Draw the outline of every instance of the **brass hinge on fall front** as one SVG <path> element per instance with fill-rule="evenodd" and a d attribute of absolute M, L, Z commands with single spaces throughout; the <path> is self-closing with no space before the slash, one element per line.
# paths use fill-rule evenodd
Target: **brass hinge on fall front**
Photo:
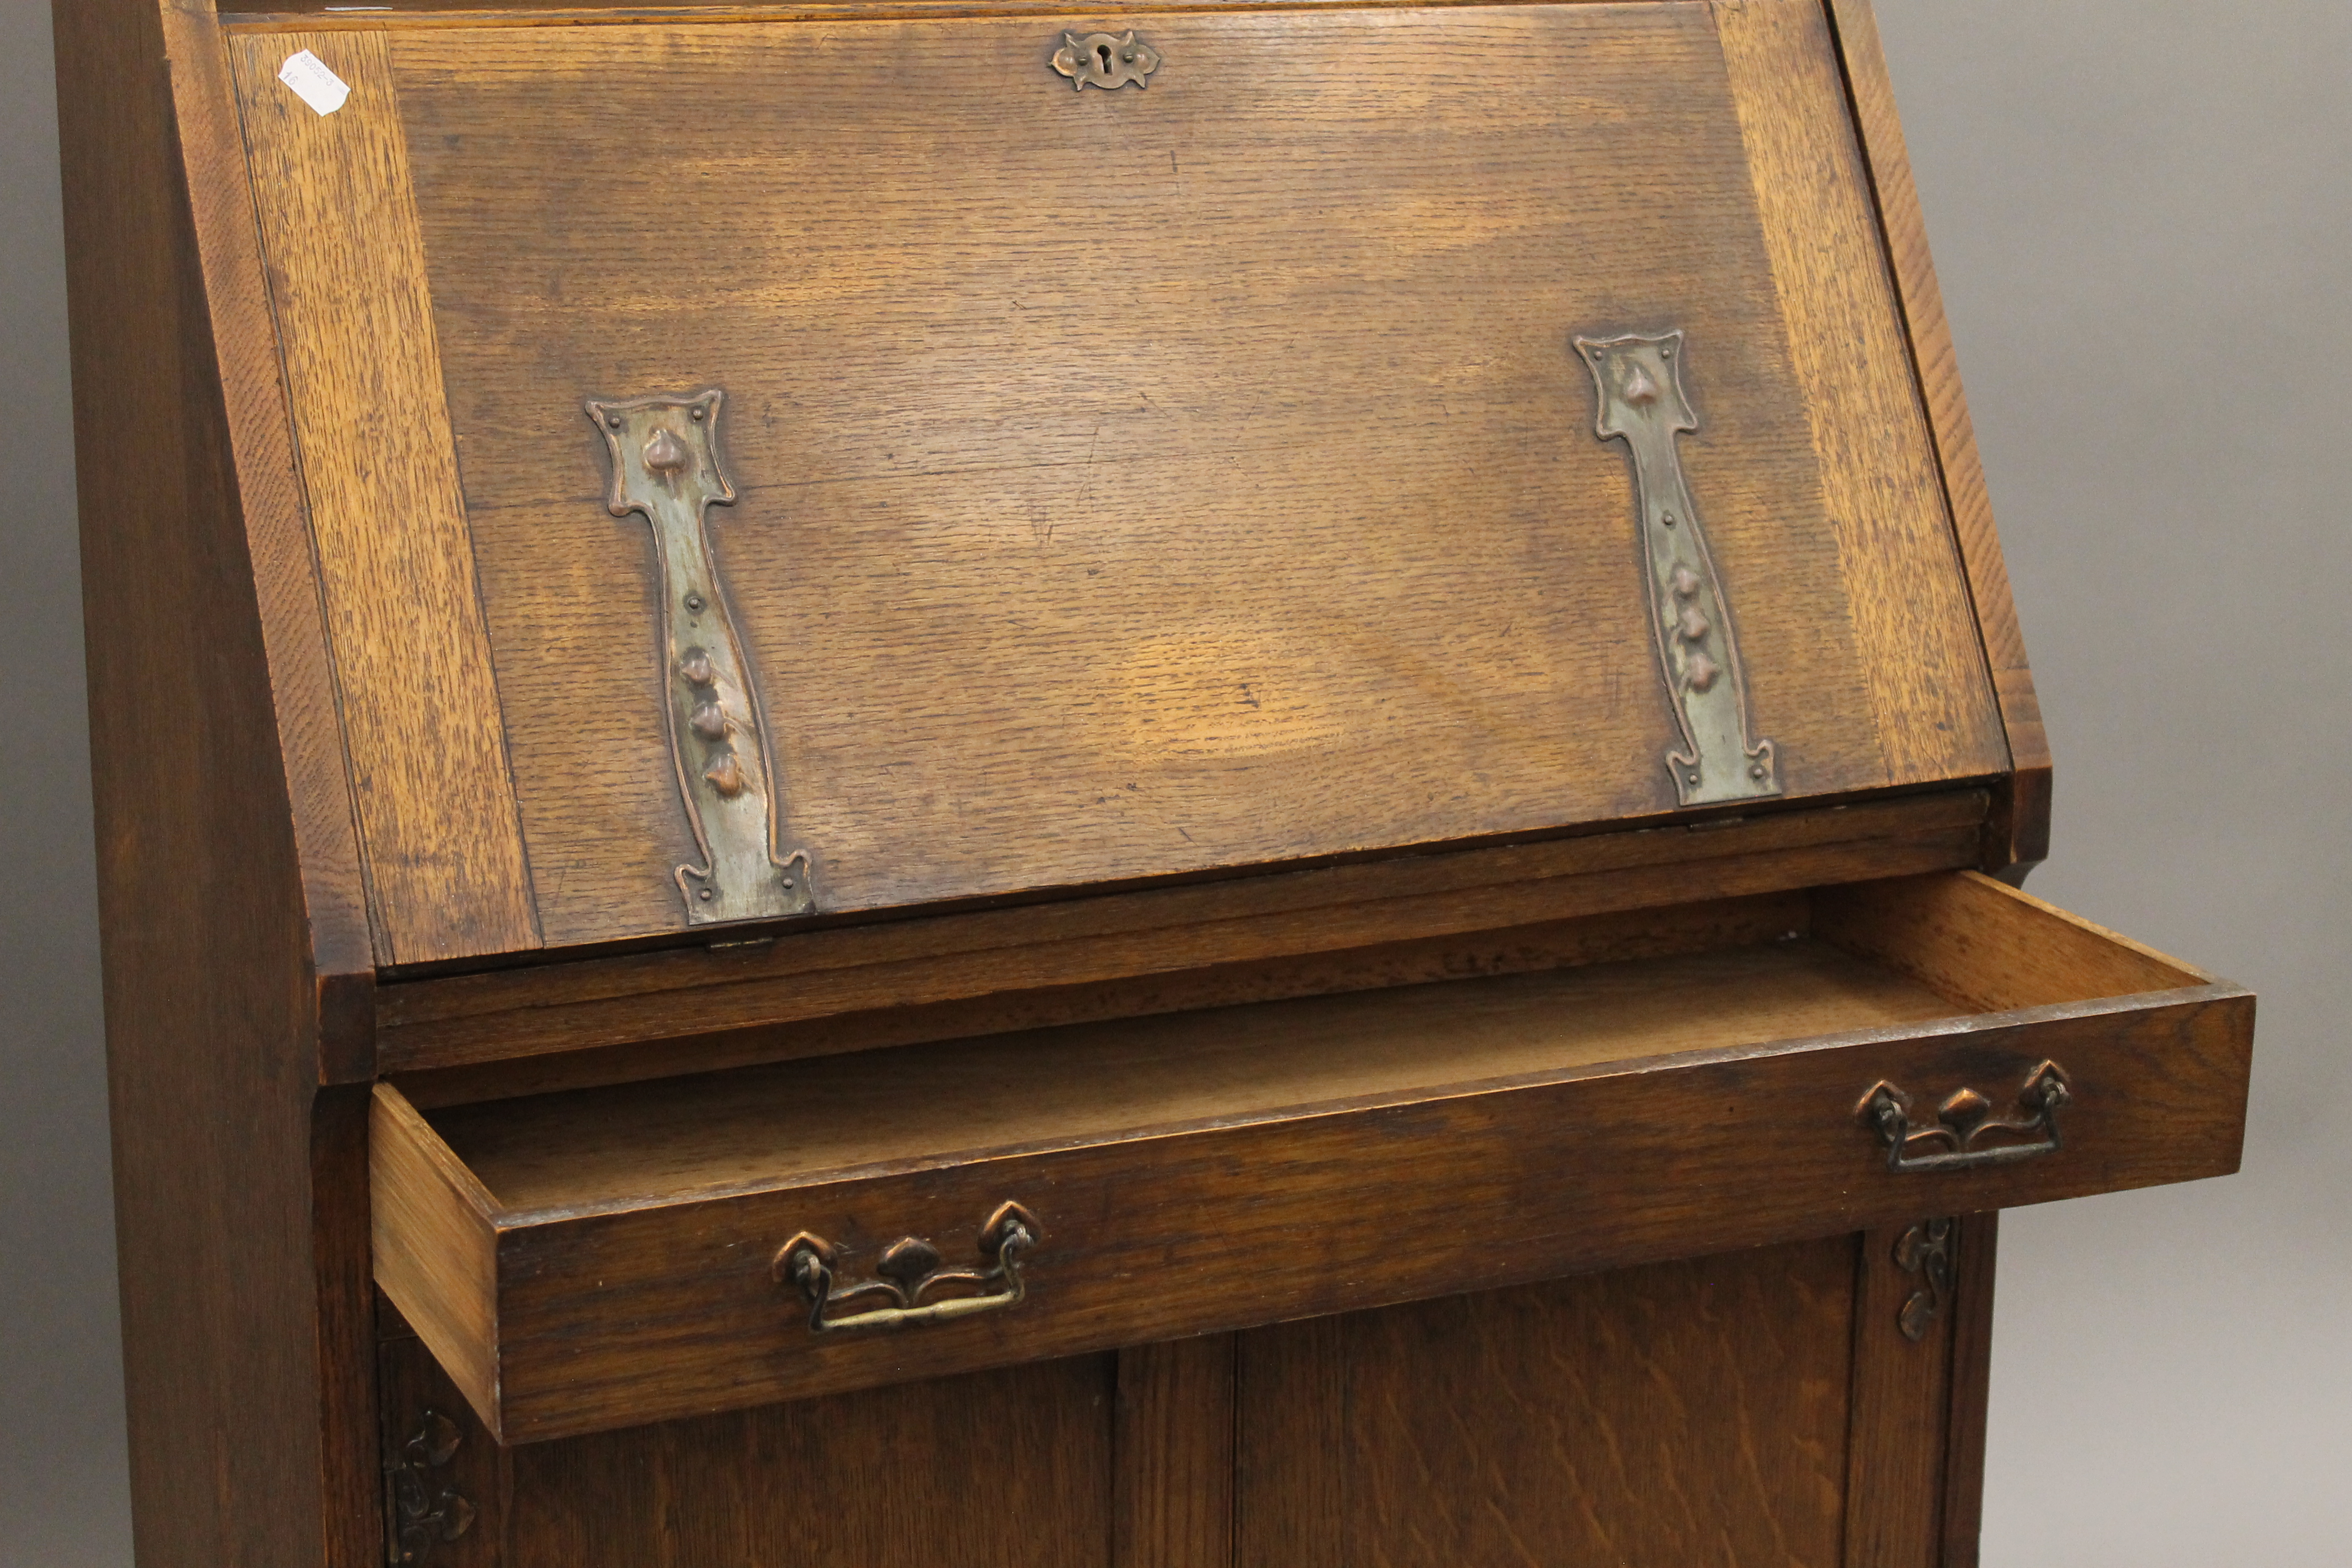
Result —
<path fill-rule="evenodd" d="M 815 909 L 809 857 L 785 845 L 774 763 L 754 679 L 716 568 L 706 529 L 707 508 L 737 500 L 720 462 L 717 432 L 724 395 L 714 389 L 689 395 L 657 395 L 624 401 L 588 400 L 585 410 L 605 437 L 612 465 L 608 508 L 615 517 L 639 512 L 651 523 L 660 583 L 662 670 L 670 746 L 681 796 L 702 864 L 679 866 L 674 873 L 689 922 L 701 924 L 805 914 Z"/>
<path fill-rule="evenodd" d="M 1751 737 L 1747 686 L 1725 590 L 1684 474 L 1677 438 L 1700 427 L 1680 382 L 1685 335 L 1679 331 L 1575 341 L 1595 380 L 1600 404 L 1597 436 L 1624 441 L 1633 461 L 1648 605 L 1663 673 L 1684 745 L 1665 757 L 1680 804 L 1685 806 L 1779 795 L 1781 792 L 1773 742 Z"/>

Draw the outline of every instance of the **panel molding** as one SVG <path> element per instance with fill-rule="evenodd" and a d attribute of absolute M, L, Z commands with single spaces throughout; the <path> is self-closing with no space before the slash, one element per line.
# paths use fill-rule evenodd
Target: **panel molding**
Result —
<path fill-rule="evenodd" d="M 224 13 L 224 21 L 239 32 L 334 31 L 460 27 L 626 26 L 647 24 L 714 23 L 1025 15 L 1067 17 L 1070 8 L 1046 0 L 805 0 L 798 4 L 635 4 L 626 0 L 495 0 L 473 8 L 442 0 L 390 0 L 354 15 L 339 15 L 328 0 L 310 0 L 310 4 L 282 6 L 275 10 Z M 1246 9 L 1253 12 L 1364 8 L 1363 0 L 1189 0 L 1186 10 Z M 1676 4 L 1689 0 L 1433 0 L 1438 5 L 1520 5 Z M 1113 0 L 1087 16 L 1169 10 L 1165 0 Z"/>
<path fill-rule="evenodd" d="M 1253 1331 L 1239 1337 L 1236 1455 L 1235 1563 L 1239 1568 L 1346 1568 L 1349 1462 L 1347 1318 L 1328 1315 Z"/>
<path fill-rule="evenodd" d="M 1797 374 L 1807 393 L 1807 411 L 1848 590 L 1855 641 L 1870 687 L 1888 784 L 1904 784 L 1970 770 L 1989 775 L 2007 769 L 2008 752 L 1936 462 L 1927 416 L 1912 376 L 1904 321 L 1878 237 L 1866 173 L 1849 117 L 1835 46 L 1819 0 L 1741 0 L 1715 8 Z"/>
<path fill-rule="evenodd" d="M 1118 1352 L 1114 1459 L 1114 1536 L 1111 1568 L 1210 1568 L 1234 1562 L 1236 1366 L 1236 1336 L 1223 1334 L 1131 1347 Z"/>
<path fill-rule="evenodd" d="M 243 36 L 230 42 L 339 692 L 379 954 L 384 963 L 427 962 L 538 947 L 541 942 L 474 562 L 426 279 L 424 249 L 384 36 L 355 32 Z M 353 90 L 341 110 L 320 116 L 274 79 L 280 63 L 303 47 L 320 56 Z"/>
<path fill-rule="evenodd" d="M 2013 772 L 1988 842 L 1988 870 L 2007 870 L 2016 881 L 2048 854 L 2053 777 L 2053 761 L 1958 369 L 1957 354 L 1928 246 L 1926 224 L 1896 109 L 1871 0 L 1828 0 L 1851 98 L 1935 438 L 1940 471 L 2010 747 Z"/>
<path fill-rule="evenodd" d="M 1987 1426 L 2000 1213 L 1990 1211 L 1965 1215 L 1958 1223 L 1957 1285 L 1952 1336 L 1949 1410 L 1946 1441 L 1941 1568 L 1979 1568 L 1986 1455 Z"/>
<path fill-rule="evenodd" d="M 1244 1568 L 1366 1568 L 1395 1564 L 1823 1563 L 1836 1553 L 1841 1531 L 1842 1437 L 1848 1417 L 1853 1238 L 1843 1235 L 1753 1251 L 1701 1258 L 1258 1331 L 1243 1336 L 1241 1552 Z"/>

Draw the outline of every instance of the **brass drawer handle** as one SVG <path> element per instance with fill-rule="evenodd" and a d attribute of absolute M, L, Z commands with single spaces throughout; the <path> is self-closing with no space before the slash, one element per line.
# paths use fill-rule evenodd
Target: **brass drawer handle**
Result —
<path fill-rule="evenodd" d="M 779 1283 L 796 1284 L 810 1300 L 809 1326 L 813 1332 L 907 1327 L 936 1322 L 1012 1307 L 1026 1296 L 1020 1257 L 1038 1243 L 1042 1230 L 1034 1215 L 1017 1203 L 1007 1202 L 995 1211 L 979 1235 L 978 1249 L 993 1266 L 984 1269 L 943 1269 L 938 1249 L 919 1238 L 904 1237 L 886 1249 L 877 1268 L 882 1278 L 836 1289 L 835 1250 L 828 1242 L 806 1231 L 793 1237 L 777 1255 L 771 1272 Z M 827 1311 L 866 1298 L 880 1298 L 891 1304 L 829 1317 Z M 937 1288 L 960 1286 L 977 1287 L 982 1293 L 925 1301 Z"/>
<path fill-rule="evenodd" d="M 1925 1172 L 2001 1164 L 2055 1152 L 2063 1146 L 2057 1115 L 2073 1099 L 2068 1076 L 2053 1062 L 2045 1060 L 2032 1071 L 2017 1098 L 2022 1114 L 1993 1120 L 1991 1102 L 1971 1088 L 1958 1090 L 1938 1105 L 1934 1121 L 1915 1125 L 1910 1117 L 1911 1096 L 1883 1079 L 1865 1093 L 1857 1112 L 1887 1146 L 1887 1168 L 1894 1172 Z M 2032 1140 L 2029 1142 L 2004 1142 L 2009 1138 Z"/>

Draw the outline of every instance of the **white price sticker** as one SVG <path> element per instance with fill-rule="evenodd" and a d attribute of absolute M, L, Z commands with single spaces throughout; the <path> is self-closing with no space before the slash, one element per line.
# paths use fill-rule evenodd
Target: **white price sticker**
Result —
<path fill-rule="evenodd" d="M 305 49 L 287 58 L 278 77 L 320 116 L 331 115 L 344 106 L 352 89 L 311 51 Z"/>

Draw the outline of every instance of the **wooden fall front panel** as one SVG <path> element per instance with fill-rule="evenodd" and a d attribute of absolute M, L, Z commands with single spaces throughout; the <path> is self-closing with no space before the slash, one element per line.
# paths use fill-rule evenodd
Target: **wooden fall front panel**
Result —
<path fill-rule="evenodd" d="M 1680 447 L 1738 640 L 1730 671 L 1788 800 L 2002 774 L 2011 764 L 1828 28 L 1811 6 L 1644 3 L 1127 14 L 1165 62 L 1142 90 L 1075 92 L 1047 65 L 1061 26 L 1039 17 L 245 32 L 232 41 L 320 563 L 383 961 L 403 963 L 663 934 L 686 924 L 675 868 L 697 853 L 664 723 L 660 590 L 643 520 L 607 513 L 604 445 L 581 400 L 724 388 L 720 436 L 740 499 L 711 514 L 719 567 L 760 688 L 779 843 L 811 858 L 818 910 L 836 913 L 1394 849 L 1673 813 L 1677 746 L 1624 447 L 1595 437 L 1594 383 L 1572 340 L 1679 331 L 1696 426 Z M 276 79 L 307 47 L 353 86 L 346 107 L 322 118 Z"/>

